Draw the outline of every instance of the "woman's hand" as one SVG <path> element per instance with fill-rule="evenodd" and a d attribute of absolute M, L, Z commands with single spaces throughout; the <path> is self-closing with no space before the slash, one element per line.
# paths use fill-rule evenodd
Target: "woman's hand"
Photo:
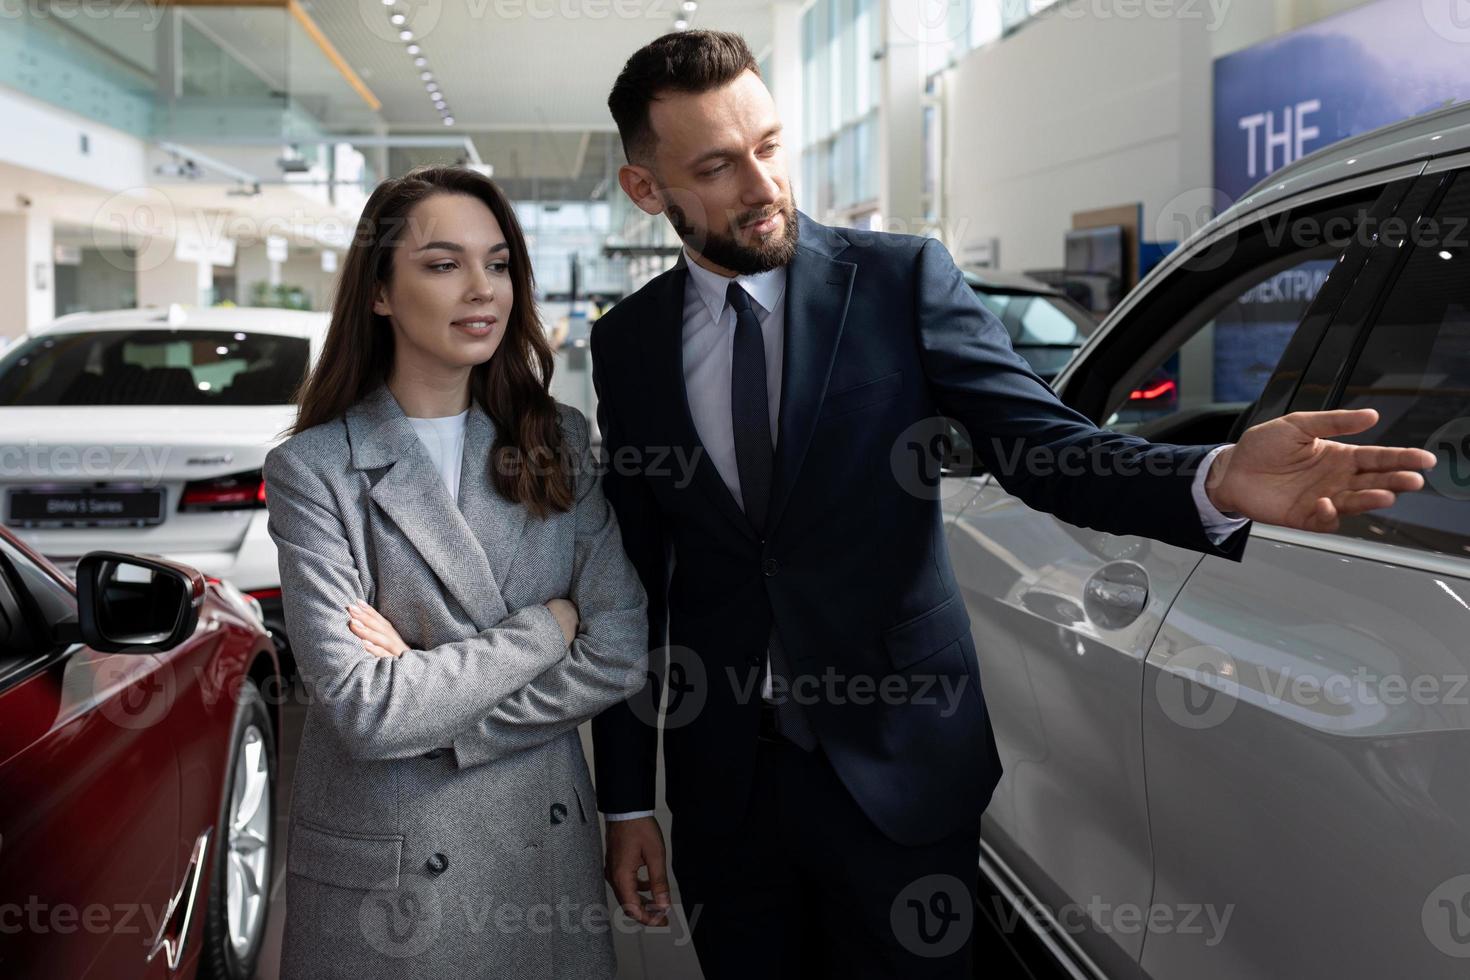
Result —
<path fill-rule="evenodd" d="M 545 604 L 555 617 L 562 630 L 566 642 L 569 646 L 577 634 L 580 623 L 579 613 L 575 604 L 565 598 L 558 598 L 550 601 Z"/>
<path fill-rule="evenodd" d="M 349 627 L 363 643 L 367 652 L 380 657 L 397 657 L 410 648 L 401 638 L 391 624 L 377 611 L 365 603 L 357 602 L 346 607 L 350 615 Z"/>

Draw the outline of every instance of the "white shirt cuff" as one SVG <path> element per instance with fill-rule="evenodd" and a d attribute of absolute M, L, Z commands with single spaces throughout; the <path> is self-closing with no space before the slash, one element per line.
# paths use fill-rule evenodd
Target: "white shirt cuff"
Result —
<path fill-rule="evenodd" d="M 1204 458 L 1194 479 L 1192 487 L 1192 494 L 1206 534 L 1213 543 L 1218 545 L 1241 527 L 1248 523 L 1250 519 L 1233 512 L 1228 514 L 1220 511 L 1211 502 L 1205 489 L 1205 484 L 1215 457 L 1233 444 L 1221 445 L 1213 450 Z"/>
<path fill-rule="evenodd" d="M 604 814 L 605 819 L 609 821 L 620 821 L 655 816 L 655 810 L 646 810 L 621 813 L 608 813 Z"/>

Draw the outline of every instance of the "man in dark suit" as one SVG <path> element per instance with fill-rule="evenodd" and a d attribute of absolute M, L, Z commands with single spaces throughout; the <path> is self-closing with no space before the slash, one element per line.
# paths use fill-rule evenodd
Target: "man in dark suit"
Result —
<path fill-rule="evenodd" d="M 1063 404 L 1011 348 L 1004 327 L 977 302 L 942 243 L 927 238 L 826 228 L 794 209 L 776 108 L 744 43 L 737 35 L 676 31 L 630 57 L 608 99 L 629 161 L 619 172 L 622 189 L 645 213 L 666 215 L 684 243 L 679 263 L 607 312 L 591 332 L 607 491 L 649 597 L 651 643 L 667 650 L 668 673 L 594 722 L 598 802 L 607 817 L 607 875 L 622 906 L 642 923 L 659 922 L 669 907 L 663 836 L 654 816 L 660 697 L 669 689 L 662 727 L 673 863 L 705 977 L 969 976 L 965 903 L 974 901 L 980 817 L 1002 772 L 980 685 L 977 651 L 945 549 L 940 504 L 918 456 L 947 416 L 968 430 L 979 458 L 1010 493 L 1075 525 L 1143 536 L 1239 561 L 1251 518 L 1318 531 L 1419 487 L 1435 457 L 1420 450 L 1357 448 L 1326 439 L 1369 428 L 1376 412 L 1299 413 L 1249 429 L 1234 446 L 1169 446 L 1103 430 Z"/>

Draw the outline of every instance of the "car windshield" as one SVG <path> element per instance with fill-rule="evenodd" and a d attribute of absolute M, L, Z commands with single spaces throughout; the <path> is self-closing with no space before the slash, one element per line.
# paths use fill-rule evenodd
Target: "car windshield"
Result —
<path fill-rule="evenodd" d="M 983 304 L 1000 319 L 1007 329 L 1014 347 L 1047 346 L 1058 345 L 1072 347 L 1080 346 L 1095 326 L 1094 322 L 1078 309 L 1073 308 L 1068 301 L 1037 295 L 977 291 L 976 294 Z"/>
<path fill-rule="evenodd" d="M 307 371 L 309 344 L 305 338 L 244 331 L 147 329 L 49 333 L 29 339 L 8 350 L 0 361 L 0 406 L 146 405 L 205 406 L 286 405 Z"/>

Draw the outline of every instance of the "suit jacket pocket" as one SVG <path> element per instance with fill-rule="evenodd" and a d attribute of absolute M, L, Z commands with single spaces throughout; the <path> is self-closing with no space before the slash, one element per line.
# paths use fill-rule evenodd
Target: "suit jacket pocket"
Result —
<path fill-rule="evenodd" d="M 363 890 L 398 887 L 403 835 L 370 835 L 328 829 L 298 820 L 292 827 L 287 856 L 287 871 L 320 882 L 345 888 Z"/>
<path fill-rule="evenodd" d="M 897 395 L 901 389 L 902 375 L 901 371 L 844 388 L 837 391 L 829 391 L 823 401 L 819 419 L 827 419 L 847 414 L 887 400 Z"/>
<path fill-rule="evenodd" d="M 917 616 L 883 630 L 883 639 L 893 666 L 899 670 L 904 670 L 946 649 L 965 634 L 970 625 L 967 612 L 959 595 L 952 595 L 942 602 Z"/>

